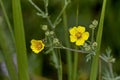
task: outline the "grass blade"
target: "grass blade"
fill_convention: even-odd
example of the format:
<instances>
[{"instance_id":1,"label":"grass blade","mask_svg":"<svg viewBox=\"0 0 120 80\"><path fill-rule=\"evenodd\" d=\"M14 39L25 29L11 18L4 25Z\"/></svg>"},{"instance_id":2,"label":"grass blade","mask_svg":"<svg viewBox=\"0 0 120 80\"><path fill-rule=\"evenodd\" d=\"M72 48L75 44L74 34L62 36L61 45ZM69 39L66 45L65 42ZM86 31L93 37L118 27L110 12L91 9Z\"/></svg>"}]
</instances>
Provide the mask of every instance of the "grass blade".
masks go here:
<instances>
[{"instance_id":1,"label":"grass blade","mask_svg":"<svg viewBox=\"0 0 120 80\"><path fill-rule=\"evenodd\" d=\"M25 38L24 29L22 15L21 7L20 0L12 0L13 15L14 24L15 38L16 47L17 55L18 69L18 74L19 80L30 80L28 74L28 67L27 58L26 47Z\"/></svg>"},{"instance_id":2,"label":"grass blade","mask_svg":"<svg viewBox=\"0 0 120 80\"><path fill-rule=\"evenodd\" d=\"M96 54L93 58L92 66L91 69L90 80L96 80L97 76L98 67L98 63L100 51L100 49L102 37L103 26L104 20L105 11L106 3L107 0L103 0L103 3L101 15L99 25L97 36L96 41L98 44L96 52Z\"/></svg>"}]
</instances>

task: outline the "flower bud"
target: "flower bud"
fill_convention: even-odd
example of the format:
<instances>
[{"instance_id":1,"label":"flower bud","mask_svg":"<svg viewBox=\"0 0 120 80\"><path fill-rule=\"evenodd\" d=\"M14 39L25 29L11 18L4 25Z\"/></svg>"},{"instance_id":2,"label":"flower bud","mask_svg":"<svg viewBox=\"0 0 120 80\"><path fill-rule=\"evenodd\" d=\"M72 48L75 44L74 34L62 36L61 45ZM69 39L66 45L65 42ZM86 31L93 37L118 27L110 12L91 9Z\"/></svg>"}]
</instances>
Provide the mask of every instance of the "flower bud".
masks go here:
<instances>
[{"instance_id":1,"label":"flower bud","mask_svg":"<svg viewBox=\"0 0 120 80\"><path fill-rule=\"evenodd\" d=\"M97 47L97 42L93 42L92 46L95 47Z\"/></svg>"},{"instance_id":2,"label":"flower bud","mask_svg":"<svg viewBox=\"0 0 120 80\"><path fill-rule=\"evenodd\" d=\"M90 46L86 46L85 49L85 51L87 51L91 50L91 47Z\"/></svg>"},{"instance_id":3,"label":"flower bud","mask_svg":"<svg viewBox=\"0 0 120 80\"><path fill-rule=\"evenodd\" d=\"M47 36L49 36L50 32L48 31L46 31L45 34Z\"/></svg>"},{"instance_id":4,"label":"flower bud","mask_svg":"<svg viewBox=\"0 0 120 80\"><path fill-rule=\"evenodd\" d=\"M54 38L53 41L54 44L59 44L59 40L56 38Z\"/></svg>"},{"instance_id":5,"label":"flower bud","mask_svg":"<svg viewBox=\"0 0 120 80\"><path fill-rule=\"evenodd\" d=\"M89 28L91 28L92 29L96 27L95 25L91 24L90 23Z\"/></svg>"},{"instance_id":6,"label":"flower bud","mask_svg":"<svg viewBox=\"0 0 120 80\"><path fill-rule=\"evenodd\" d=\"M54 33L54 31L50 31L50 35L53 35Z\"/></svg>"},{"instance_id":7,"label":"flower bud","mask_svg":"<svg viewBox=\"0 0 120 80\"><path fill-rule=\"evenodd\" d=\"M42 30L46 31L48 29L47 25L42 25Z\"/></svg>"},{"instance_id":8,"label":"flower bud","mask_svg":"<svg viewBox=\"0 0 120 80\"><path fill-rule=\"evenodd\" d=\"M96 26L98 25L98 21L96 20L95 20L91 23Z\"/></svg>"}]
</instances>

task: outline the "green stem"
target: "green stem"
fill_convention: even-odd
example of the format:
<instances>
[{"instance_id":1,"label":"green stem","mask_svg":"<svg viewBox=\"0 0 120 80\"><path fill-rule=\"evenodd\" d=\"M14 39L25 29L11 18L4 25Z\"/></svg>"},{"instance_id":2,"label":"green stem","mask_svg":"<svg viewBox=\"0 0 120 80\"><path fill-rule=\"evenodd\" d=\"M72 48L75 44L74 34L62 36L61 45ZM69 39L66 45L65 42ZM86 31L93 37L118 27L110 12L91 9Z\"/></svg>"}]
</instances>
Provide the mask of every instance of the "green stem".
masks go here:
<instances>
[{"instance_id":1,"label":"green stem","mask_svg":"<svg viewBox=\"0 0 120 80\"><path fill-rule=\"evenodd\" d=\"M86 54L87 53L91 53L89 51L85 51L74 49L73 49L66 47L63 46L59 47L52 47L55 48L64 49L70 51L82 53Z\"/></svg>"},{"instance_id":2,"label":"green stem","mask_svg":"<svg viewBox=\"0 0 120 80\"><path fill-rule=\"evenodd\" d=\"M104 16L105 12L106 2L108 0L103 0L103 4L102 8L101 17L100 19L98 31L96 41L98 44L96 52L96 54L93 58L91 70L90 76L90 80L96 80L97 76L98 67L98 63L100 51L101 42L102 36L103 26L104 20Z\"/></svg>"},{"instance_id":3,"label":"green stem","mask_svg":"<svg viewBox=\"0 0 120 80\"><path fill-rule=\"evenodd\" d=\"M54 61L55 66L58 70L57 69L58 73L58 80L62 80L62 67L61 58L60 51L57 49L56 53L54 49L54 48L52 50L52 56L54 60L53 63ZM48 37L49 43L52 43L52 41L50 37ZM58 55L56 55L57 52ZM53 45L52 48L53 47L54 47Z\"/></svg>"},{"instance_id":4,"label":"green stem","mask_svg":"<svg viewBox=\"0 0 120 80\"><path fill-rule=\"evenodd\" d=\"M78 66L77 68L78 64L78 53L76 52L74 52L74 59L73 72L73 80L77 80L77 72L78 74L77 70ZM76 27L78 24L78 20L79 8L79 1L78 3L76 13ZM78 50L78 49L75 45L75 49Z\"/></svg>"},{"instance_id":5,"label":"green stem","mask_svg":"<svg viewBox=\"0 0 120 80\"><path fill-rule=\"evenodd\" d=\"M59 76L59 80L62 80L62 67L61 56L59 48L58 51L57 49L58 55L59 65L58 70Z\"/></svg>"},{"instance_id":6,"label":"green stem","mask_svg":"<svg viewBox=\"0 0 120 80\"><path fill-rule=\"evenodd\" d=\"M35 4L34 3L32 0L29 0L29 1L36 9L37 10L41 13L39 14L44 14L44 12Z\"/></svg>"},{"instance_id":7,"label":"green stem","mask_svg":"<svg viewBox=\"0 0 120 80\"><path fill-rule=\"evenodd\" d=\"M71 52L67 50L66 53L67 57L68 71L68 80L72 80L72 57ZM70 47L69 38L70 37L66 37L70 35L68 33L67 20L66 15L66 11L64 11L63 16L63 21L65 34L66 38L65 36L65 42L67 47Z\"/></svg>"},{"instance_id":8,"label":"green stem","mask_svg":"<svg viewBox=\"0 0 120 80\"><path fill-rule=\"evenodd\" d=\"M55 50L52 50L52 54L53 58L56 58L55 66L57 66L58 71L57 69L58 73L58 80L62 80L62 70L61 57L59 52L58 51L58 56L56 55Z\"/></svg>"},{"instance_id":9,"label":"green stem","mask_svg":"<svg viewBox=\"0 0 120 80\"><path fill-rule=\"evenodd\" d=\"M16 71L15 66L13 62L12 54L13 52L11 48L11 46L9 42L6 34L2 28L0 23L0 46L4 56L5 60L5 61L7 68L10 78L10 80L18 80L17 72Z\"/></svg>"},{"instance_id":10,"label":"green stem","mask_svg":"<svg viewBox=\"0 0 120 80\"><path fill-rule=\"evenodd\" d=\"M73 71L73 80L77 80L77 72L78 60L78 53L76 51L74 54L74 63L73 68L74 66ZM77 48L76 47L76 49L77 49Z\"/></svg>"},{"instance_id":11,"label":"green stem","mask_svg":"<svg viewBox=\"0 0 120 80\"><path fill-rule=\"evenodd\" d=\"M20 0L12 0L13 15L14 25L15 40L16 46L17 57L18 69L18 74L19 80L31 80L29 78L28 71L28 67L27 56L26 47L25 38L24 29L22 15L21 7Z\"/></svg>"},{"instance_id":12,"label":"green stem","mask_svg":"<svg viewBox=\"0 0 120 80\"><path fill-rule=\"evenodd\" d=\"M48 22L52 29L54 26L52 22L49 17L48 15L46 18Z\"/></svg>"},{"instance_id":13,"label":"green stem","mask_svg":"<svg viewBox=\"0 0 120 80\"><path fill-rule=\"evenodd\" d=\"M1 7L6 21L8 25L8 28L12 37L14 43L14 40L15 42L14 37L12 27L10 23L9 19L7 15L7 13L5 9L5 7L2 0L0 0Z\"/></svg>"}]
</instances>

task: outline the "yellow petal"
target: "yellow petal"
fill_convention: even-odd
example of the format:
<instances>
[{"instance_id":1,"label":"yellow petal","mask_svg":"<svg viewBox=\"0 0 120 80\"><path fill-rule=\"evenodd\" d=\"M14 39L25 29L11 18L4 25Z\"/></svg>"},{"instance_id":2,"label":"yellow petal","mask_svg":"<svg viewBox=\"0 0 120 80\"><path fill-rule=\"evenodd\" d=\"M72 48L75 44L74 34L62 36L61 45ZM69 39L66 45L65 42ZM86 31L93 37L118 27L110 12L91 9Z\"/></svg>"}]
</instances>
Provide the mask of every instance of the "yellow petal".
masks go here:
<instances>
[{"instance_id":1,"label":"yellow petal","mask_svg":"<svg viewBox=\"0 0 120 80\"><path fill-rule=\"evenodd\" d=\"M78 46L83 45L85 41L82 39L78 39L76 42L77 47Z\"/></svg>"},{"instance_id":2,"label":"yellow petal","mask_svg":"<svg viewBox=\"0 0 120 80\"><path fill-rule=\"evenodd\" d=\"M87 40L89 37L89 33L88 32L84 32L82 35L82 39Z\"/></svg>"},{"instance_id":3,"label":"yellow petal","mask_svg":"<svg viewBox=\"0 0 120 80\"><path fill-rule=\"evenodd\" d=\"M77 28L75 27L74 27L69 30L69 31L71 35L75 35L76 33Z\"/></svg>"},{"instance_id":4,"label":"yellow petal","mask_svg":"<svg viewBox=\"0 0 120 80\"><path fill-rule=\"evenodd\" d=\"M74 42L78 39L76 38L78 37L70 35L70 42Z\"/></svg>"},{"instance_id":5,"label":"yellow petal","mask_svg":"<svg viewBox=\"0 0 120 80\"><path fill-rule=\"evenodd\" d=\"M31 44L35 42L37 40L33 39L31 40Z\"/></svg>"},{"instance_id":6,"label":"yellow petal","mask_svg":"<svg viewBox=\"0 0 120 80\"><path fill-rule=\"evenodd\" d=\"M77 27L77 31L81 33L85 32L85 27L79 26Z\"/></svg>"},{"instance_id":7,"label":"yellow petal","mask_svg":"<svg viewBox=\"0 0 120 80\"><path fill-rule=\"evenodd\" d=\"M37 54L41 51L35 49L35 48L31 50L33 51L33 52Z\"/></svg>"}]
</instances>

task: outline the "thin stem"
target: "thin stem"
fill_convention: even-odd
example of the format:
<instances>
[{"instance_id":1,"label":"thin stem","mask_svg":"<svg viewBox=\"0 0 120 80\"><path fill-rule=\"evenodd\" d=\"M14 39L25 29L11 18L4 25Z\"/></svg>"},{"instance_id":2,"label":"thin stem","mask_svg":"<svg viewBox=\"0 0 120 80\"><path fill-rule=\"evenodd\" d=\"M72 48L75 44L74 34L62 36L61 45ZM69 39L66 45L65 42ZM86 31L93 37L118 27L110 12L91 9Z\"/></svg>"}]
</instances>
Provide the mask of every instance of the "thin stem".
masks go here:
<instances>
[{"instance_id":1,"label":"thin stem","mask_svg":"<svg viewBox=\"0 0 120 80\"><path fill-rule=\"evenodd\" d=\"M60 49L64 49L70 51L81 53L86 53L86 54L91 52L88 52L80 50L73 49L63 46L61 47L54 47L52 48ZM100 55L99 54L99 58L107 63L109 62L105 59L105 58ZM49 45L48 47L50 47Z\"/></svg>"},{"instance_id":2,"label":"thin stem","mask_svg":"<svg viewBox=\"0 0 120 80\"><path fill-rule=\"evenodd\" d=\"M48 10L48 0L44 0L45 8L46 17L45 17L47 20L50 26L53 28L54 26L51 20L50 19L48 13L49 15Z\"/></svg>"},{"instance_id":3,"label":"thin stem","mask_svg":"<svg viewBox=\"0 0 120 80\"><path fill-rule=\"evenodd\" d=\"M32 0L29 0L29 1L36 9L37 10L42 14L44 14L44 12L35 4L34 3Z\"/></svg>"},{"instance_id":4,"label":"thin stem","mask_svg":"<svg viewBox=\"0 0 120 80\"><path fill-rule=\"evenodd\" d=\"M44 0L45 10L45 11L48 16L48 0Z\"/></svg>"},{"instance_id":5,"label":"thin stem","mask_svg":"<svg viewBox=\"0 0 120 80\"><path fill-rule=\"evenodd\" d=\"M49 17L48 15L46 18L49 24L53 29L54 27L54 26L52 22Z\"/></svg>"},{"instance_id":6,"label":"thin stem","mask_svg":"<svg viewBox=\"0 0 120 80\"><path fill-rule=\"evenodd\" d=\"M58 70L57 71L58 71L58 80L62 80L62 63L61 63L61 56L59 50L57 50L57 53L58 55L57 56L55 50L54 50L54 47L52 51L52 56L53 56L53 58L55 58L56 61L55 61L55 65ZM50 37L48 37L49 43L52 43L52 41ZM53 47L53 46L52 46Z\"/></svg>"},{"instance_id":7,"label":"thin stem","mask_svg":"<svg viewBox=\"0 0 120 80\"><path fill-rule=\"evenodd\" d=\"M91 53L89 52L88 52L80 50L72 49L67 47L61 46L63 47L54 47L52 48L57 48L64 49L70 51L82 53Z\"/></svg>"}]
</instances>

